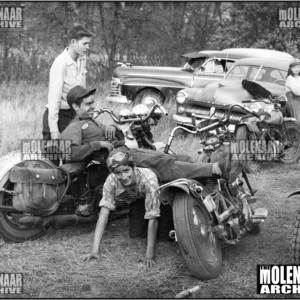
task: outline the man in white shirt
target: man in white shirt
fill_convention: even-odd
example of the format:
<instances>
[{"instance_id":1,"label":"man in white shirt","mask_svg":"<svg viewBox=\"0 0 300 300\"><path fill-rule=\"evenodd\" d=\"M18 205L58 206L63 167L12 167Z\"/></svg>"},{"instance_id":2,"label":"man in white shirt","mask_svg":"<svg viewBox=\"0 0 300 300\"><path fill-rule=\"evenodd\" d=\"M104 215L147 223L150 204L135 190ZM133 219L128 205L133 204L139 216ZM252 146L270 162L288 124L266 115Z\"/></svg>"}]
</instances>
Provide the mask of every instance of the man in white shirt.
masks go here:
<instances>
[{"instance_id":1,"label":"man in white shirt","mask_svg":"<svg viewBox=\"0 0 300 300\"><path fill-rule=\"evenodd\" d=\"M50 70L50 78L48 98L48 103L46 106L46 110L43 116L43 140L58 139L60 134L67 126L74 116L66 100L66 97L69 91L75 86L80 85L86 88L86 55L89 49L91 38L94 35L81 25L76 25L68 31L68 37L69 45L54 61Z\"/></svg>"}]
</instances>

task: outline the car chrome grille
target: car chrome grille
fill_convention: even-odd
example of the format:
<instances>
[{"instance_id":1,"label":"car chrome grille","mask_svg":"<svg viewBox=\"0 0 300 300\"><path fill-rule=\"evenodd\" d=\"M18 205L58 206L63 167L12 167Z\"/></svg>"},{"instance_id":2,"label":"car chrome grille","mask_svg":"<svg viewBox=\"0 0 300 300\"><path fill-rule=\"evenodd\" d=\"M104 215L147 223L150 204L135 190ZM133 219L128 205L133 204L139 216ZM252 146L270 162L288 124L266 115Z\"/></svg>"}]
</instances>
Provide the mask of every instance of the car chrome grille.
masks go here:
<instances>
[{"instance_id":1,"label":"car chrome grille","mask_svg":"<svg viewBox=\"0 0 300 300\"><path fill-rule=\"evenodd\" d=\"M206 108L198 108L192 107L186 109L186 113L189 117L190 116L193 114L195 114L197 118L201 118L201 116L205 117L210 116L210 109ZM243 115L244 114L232 113L229 118L229 120L233 123L239 123L240 121L240 119ZM223 111L216 111L214 115L215 117L220 118L224 118L227 112Z\"/></svg>"},{"instance_id":2,"label":"car chrome grille","mask_svg":"<svg viewBox=\"0 0 300 300\"><path fill-rule=\"evenodd\" d=\"M119 94L119 84L117 82L113 81L111 81L110 92L110 96L113 97L117 97Z\"/></svg>"}]
</instances>

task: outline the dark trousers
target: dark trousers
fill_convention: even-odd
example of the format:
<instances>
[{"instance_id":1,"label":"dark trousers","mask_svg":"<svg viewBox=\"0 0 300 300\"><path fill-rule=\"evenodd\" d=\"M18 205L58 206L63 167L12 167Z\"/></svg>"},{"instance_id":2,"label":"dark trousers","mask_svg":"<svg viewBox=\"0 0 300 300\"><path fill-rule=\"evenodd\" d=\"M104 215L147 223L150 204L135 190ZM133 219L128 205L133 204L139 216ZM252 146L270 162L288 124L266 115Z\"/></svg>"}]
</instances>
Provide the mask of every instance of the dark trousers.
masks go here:
<instances>
[{"instance_id":1,"label":"dark trousers","mask_svg":"<svg viewBox=\"0 0 300 300\"><path fill-rule=\"evenodd\" d=\"M212 177L212 163L208 163L198 162L192 163L189 156L179 155L172 155L166 154L162 152L158 152L153 150L141 149L133 149L128 151L132 156L135 163L137 167L149 168L157 175L158 179L162 182L169 182L181 178L191 179L207 177ZM113 151L117 152L118 148Z\"/></svg>"},{"instance_id":2,"label":"dark trousers","mask_svg":"<svg viewBox=\"0 0 300 300\"><path fill-rule=\"evenodd\" d=\"M73 111L72 113L71 109L67 109L69 110L59 110L58 129L60 133L67 127L73 118L74 116ZM43 116L43 128L42 132L43 136L43 140L51 140L51 135L48 120L48 114L49 116L48 108L46 108L46 109Z\"/></svg>"},{"instance_id":3,"label":"dark trousers","mask_svg":"<svg viewBox=\"0 0 300 300\"><path fill-rule=\"evenodd\" d=\"M144 238L147 236L148 224L148 219L144 219L145 211L145 200L138 200L133 202L129 206L129 234L130 238ZM158 225L157 240L169 240L169 232L174 229L172 208L169 204L165 205L161 204L160 209L160 213L161 215L158 219Z\"/></svg>"}]
</instances>

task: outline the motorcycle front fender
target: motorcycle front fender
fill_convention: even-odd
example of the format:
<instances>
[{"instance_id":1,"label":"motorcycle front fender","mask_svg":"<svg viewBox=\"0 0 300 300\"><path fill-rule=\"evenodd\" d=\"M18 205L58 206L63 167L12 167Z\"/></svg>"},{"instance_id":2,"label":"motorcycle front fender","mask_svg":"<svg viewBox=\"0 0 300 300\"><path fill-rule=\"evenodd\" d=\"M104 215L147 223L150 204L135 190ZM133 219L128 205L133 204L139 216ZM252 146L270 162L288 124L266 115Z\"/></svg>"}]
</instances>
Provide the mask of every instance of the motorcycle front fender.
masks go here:
<instances>
[{"instance_id":1,"label":"motorcycle front fender","mask_svg":"<svg viewBox=\"0 0 300 300\"><path fill-rule=\"evenodd\" d=\"M161 192L159 197L162 203L166 203L167 202L172 206L173 206L174 198L178 191L183 191L188 194L192 193L193 195L194 196L198 198L203 190L201 184L194 180L191 180L182 178L173 181L169 183L163 185L157 190ZM195 195L195 189L194 191L195 184L201 190L198 195L197 191Z\"/></svg>"}]
</instances>

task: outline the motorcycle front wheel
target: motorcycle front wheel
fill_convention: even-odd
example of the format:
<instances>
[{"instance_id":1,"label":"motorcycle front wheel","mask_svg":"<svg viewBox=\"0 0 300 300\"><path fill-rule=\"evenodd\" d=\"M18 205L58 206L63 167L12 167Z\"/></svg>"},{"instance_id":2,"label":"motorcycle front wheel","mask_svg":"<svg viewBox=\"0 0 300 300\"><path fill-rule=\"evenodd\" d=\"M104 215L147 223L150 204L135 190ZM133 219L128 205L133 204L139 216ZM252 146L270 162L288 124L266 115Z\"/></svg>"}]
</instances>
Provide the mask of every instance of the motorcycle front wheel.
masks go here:
<instances>
[{"instance_id":1,"label":"motorcycle front wheel","mask_svg":"<svg viewBox=\"0 0 300 300\"><path fill-rule=\"evenodd\" d=\"M209 214L202 202L190 195L182 191L179 191L174 198L173 213L176 236L184 259L191 273L197 278L201 280L207 280L217 278L221 272L222 262L222 255L220 241L219 239L212 231Z\"/></svg>"},{"instance_id":2,"label":"motorcycle front wheel","mask_svg":"<svg viewBox=\"0 0 300 300\"><path fill-rule=\"evenodd\" d=\"M16 213L14 212L2 210L0 212L0 237L2 237L5 242L10 242L21 243L29 240L33 240L38 238L42 236L46 231L43 227L29 228L22 226L20 226L11 215ZM0 194L0 206L12 206L12 195L2 191ZM13 190L14 184L7 180L2 187L7 190Z\"/></svg>"},{"instance_id":3,"label":"motorcycle front wheel","mask_svg":"<svg viewBox=\"0 0 300 300\"><path fill-rule=\"evenodd\" d=\"M300 127L299 123L295 122L286 122L285 125L288 133L289 139L289 145L286 145L283 151L283 155L284 156L279 159L284 163L295 163L299 161L300 157Z\"/></svg>"},{"instance_id":4,"label":"motorcycle front wheel","mask_svg":"<svg viewBox=\"0 0 300 300\"><path fill-rule=\"evenodd\" d=\"M296 220L292 234L292 236L290 248L290 259L292 264L296 265L300 265L300 213L299 213Z\"/></svg>"}]
</instances>

